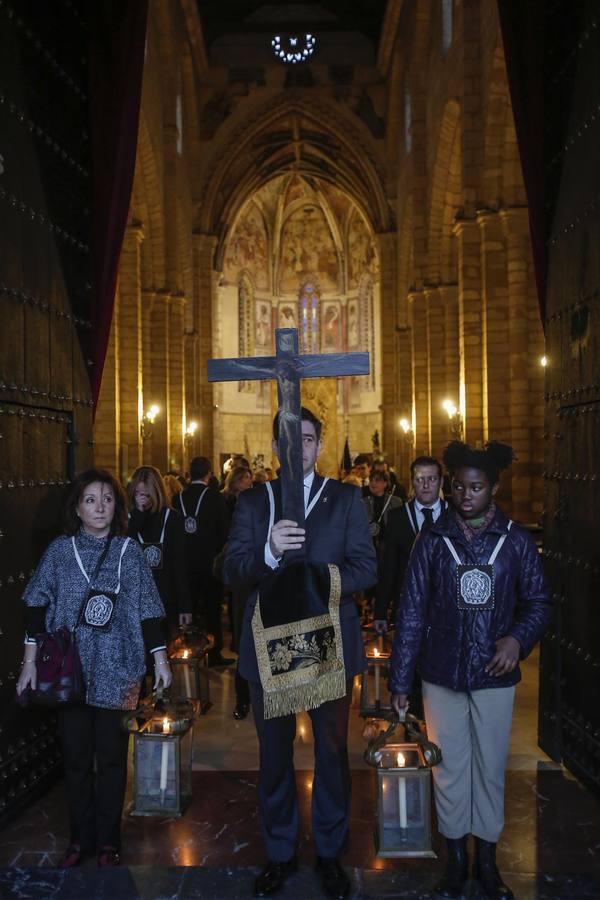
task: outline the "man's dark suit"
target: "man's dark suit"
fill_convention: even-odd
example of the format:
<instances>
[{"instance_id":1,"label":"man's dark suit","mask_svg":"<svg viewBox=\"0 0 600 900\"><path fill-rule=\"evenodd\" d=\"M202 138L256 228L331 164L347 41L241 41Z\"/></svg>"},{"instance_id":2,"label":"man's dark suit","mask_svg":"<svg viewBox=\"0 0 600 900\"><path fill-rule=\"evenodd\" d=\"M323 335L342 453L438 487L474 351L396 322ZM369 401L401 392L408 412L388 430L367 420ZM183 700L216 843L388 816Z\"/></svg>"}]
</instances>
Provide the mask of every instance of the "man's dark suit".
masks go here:
<instances>
[{"instance_id":1,"label":"man's dark suit","mask_svg":"<svg viewBox=\"0 0 600 900\"><path fill-rule=\"evenodd\" d=\"M336 564L340 570L342 589L340 613L344 658L348 688L346 697L326 703L310 712L315 742L315 768L312 809L313 832L318 855L327 858L337 857L342 850L347 836L350 793L350 775L347 752L347 728L352 678L366 667L358 611L352 595L375 582L376 562L360 491L353 487L330 479L306 522L306 557L311 562ZM262 485L240 495L235 512L224 565L225 581L235 588L252 589L245 613L240 646L240 672L250 682L253 712L260 745L260 774L259 797L268 857L272 862L286 862L296 853L298 817L293 759L293 746L296 724L295 716L264 720L261 688L251 628L259 583L270 571L264 557L270 510L267 489ZM275 523L281 518L281 495L279 482L273 481L272 486L275 502ZM324 480L315 473L310 500L317 493Z\"/></svg>"},{"instance_id":2,"label":"man's dark suit","mask_svg":"<svg viewBox=\"0 0 600 900\"><path fill-rule=\"evenodd\" d=\"M387 614L390 607L395 611L411 551L418 532L414 497L402 507L391 510L387 520L384 549L380 567L380 571L374 606L374 619L387 619ZM446 506L445 501L442 501L442 511Z\"/></svg>"},{"instance_id":3,"label":"man's dark suit","mask_svg":"<svg viewBox=\"0 0 600 900\"><path fill-rule=\"evenodd\" d=\"M206 630L215 637L214 652L219 653L223 646L221 621L222 587L213 574L213 565L215 557L220 553L227 539L229 524L229 518L225 502L220 493L201 482L194 482L174 500L174 505L183 515L182 501L186 516L193 516L201 494L204 494L197 517L197 530L192 534L186 534L187 556L191 598L196 613L200 612L204 616Z\"/></svg>"},{"instance_id":4,"label":"man's dark suit","mask_svg":"<svg viewBox=\"0 0 600 900\"><path fill-rule=\"evenodd\" d=\"M392 509L388 517L383 553L380 565L380 572L374 604L374 619L385 620L391 607L392 613L392 621L395 621L397 605L410 555L419 530L414 497L409 502L400 508ZM411 712L419 718L423 718L423 707L421 682L417 673L414 679L410 702ZM442 512L448 505L442 500Z\"/></svg>"}]
</instances>

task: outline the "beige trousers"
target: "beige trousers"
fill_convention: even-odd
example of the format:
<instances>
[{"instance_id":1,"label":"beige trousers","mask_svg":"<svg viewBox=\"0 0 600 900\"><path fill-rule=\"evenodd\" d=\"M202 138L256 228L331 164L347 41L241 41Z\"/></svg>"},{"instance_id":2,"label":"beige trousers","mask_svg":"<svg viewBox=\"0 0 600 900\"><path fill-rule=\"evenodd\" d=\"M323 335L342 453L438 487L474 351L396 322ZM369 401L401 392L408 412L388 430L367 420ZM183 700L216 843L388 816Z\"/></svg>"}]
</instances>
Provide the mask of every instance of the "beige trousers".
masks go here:
<instances>
[{"instance_id":1,"label":"beige trousers","mask_svg":"<svg viewBox=\"0 0 600 900\"><path fill-rule=\"evenodd\" d=\"M504 786L512 719L515 687L476 690L471 692L458 692L423 681L423 696L425 716L429 738L441 747L443 761L432 769L439 830L446 838L457 839L469 833L490 842L496 843L504 826Z\"/></svg>"}]
</instances>

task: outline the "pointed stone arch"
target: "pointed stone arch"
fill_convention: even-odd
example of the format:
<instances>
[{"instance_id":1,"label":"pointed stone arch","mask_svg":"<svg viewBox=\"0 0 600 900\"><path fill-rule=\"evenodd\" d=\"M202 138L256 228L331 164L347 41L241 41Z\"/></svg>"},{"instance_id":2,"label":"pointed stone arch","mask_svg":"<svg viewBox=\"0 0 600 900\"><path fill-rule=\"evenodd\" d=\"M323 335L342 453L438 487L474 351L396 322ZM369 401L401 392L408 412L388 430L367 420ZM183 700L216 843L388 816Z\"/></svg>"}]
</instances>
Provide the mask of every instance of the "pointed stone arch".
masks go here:
<instances>
[{"instance_id":1,"label":"pointed stone arch","mask_svg":"<svg viewBox=\"0 0 600 900\"><path fill-rule=\"evenodd\" d=\"M317 109L304 98L286 99L281 102L257 111L229 135L228 141L217 148L204 180L204 202L197 212L197 228L203 232L219 235L214 267L220 268L224 242L238 211L252 194L278 175L286 173L292 168L309 179L314 178L328 182L344 191L359 207L376 232L389 230L392 217L384 189L380 162L368 132L341 114L338 106L322 102Z\"/></svg>"},{"instance_id":2,"label":"pointed stone arch","mask_svg":"<svg viewBox=\"0 0 600 900\"><path fill-rule=\"evenodd\" d=\"M453 243L452 232L452 223L461 203L461 193L460 176L461 171L460 156L461 149L460 132L460 106L456 100L450 100L445 107L440 129L432 177L432 186L429 205L428 256L427 280L431 283L438 283L442 280L448 281L450 277L448 270L451 266L452 254L450 247Z\"/></svg>"}]
</instances>

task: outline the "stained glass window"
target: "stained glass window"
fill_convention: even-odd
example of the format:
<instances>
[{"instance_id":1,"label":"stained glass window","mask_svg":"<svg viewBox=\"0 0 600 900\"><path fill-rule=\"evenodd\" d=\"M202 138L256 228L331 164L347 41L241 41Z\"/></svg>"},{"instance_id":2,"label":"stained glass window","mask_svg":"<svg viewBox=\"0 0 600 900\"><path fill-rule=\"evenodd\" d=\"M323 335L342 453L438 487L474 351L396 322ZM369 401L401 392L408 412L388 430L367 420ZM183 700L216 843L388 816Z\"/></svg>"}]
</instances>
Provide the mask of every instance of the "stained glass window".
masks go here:
<instances>
[{"instance_id":1,"label":"stained glass window","mask_svg":"<svg viewBox=\"0 0 600 900\"><path fill-rule=\"evenodd\" d=\"M301 288L299 304L300 336L301 351L305 353L318 353L318 341L319 321L318 317L319 297L315 285L308 282Z\"/></svg>"}]
</instances>

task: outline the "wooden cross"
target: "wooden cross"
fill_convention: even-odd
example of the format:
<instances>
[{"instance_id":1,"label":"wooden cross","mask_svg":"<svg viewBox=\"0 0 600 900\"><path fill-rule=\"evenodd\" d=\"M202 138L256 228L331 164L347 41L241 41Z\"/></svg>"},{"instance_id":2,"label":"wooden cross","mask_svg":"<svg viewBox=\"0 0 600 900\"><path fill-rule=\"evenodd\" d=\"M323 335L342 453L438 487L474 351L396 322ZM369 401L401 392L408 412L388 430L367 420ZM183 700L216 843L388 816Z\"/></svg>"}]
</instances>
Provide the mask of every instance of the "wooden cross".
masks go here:
<instances>
[{"instance_id":1,"label":"wooden cross","mask_svg":"<svg viewBox=\"0 0 600 900\"><path fill-rule=\"evenodd\" d=\"M275 330L276 355L267 357L216 359L208 360L208 381L213 382L262 380L276 379L278 384L279 426L278 451L281 468L280 476L282 492L282 517L295 521L300 525L304 523L304 488L303 481L300 379L369 374L369 354L364 352L300 355L298 348L298 330L294 328Z\"/></svg>"}]
</instances>

